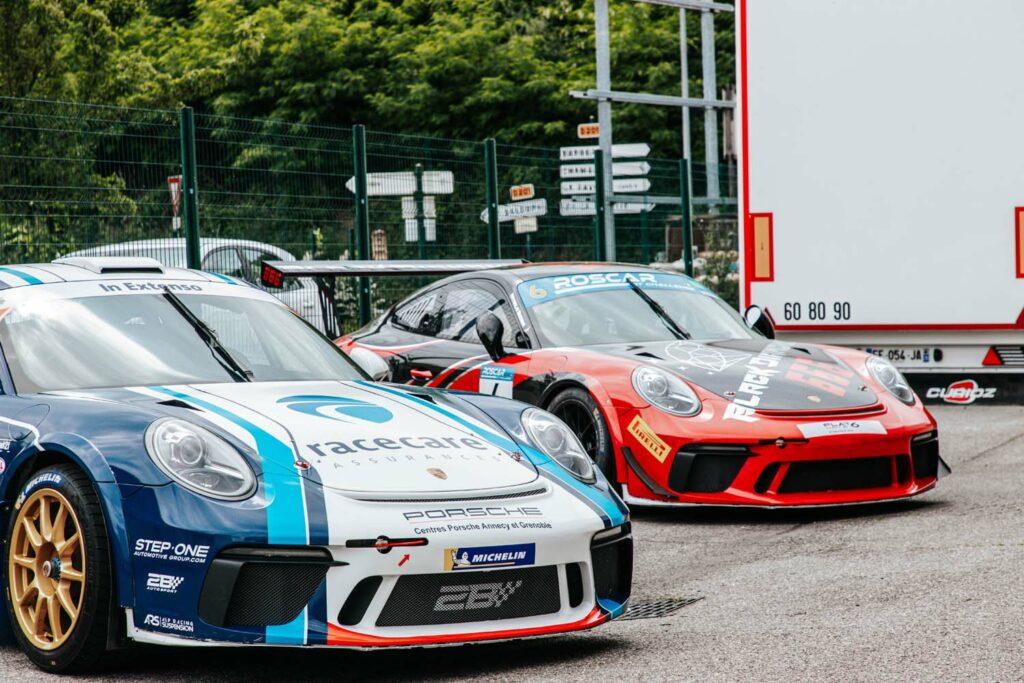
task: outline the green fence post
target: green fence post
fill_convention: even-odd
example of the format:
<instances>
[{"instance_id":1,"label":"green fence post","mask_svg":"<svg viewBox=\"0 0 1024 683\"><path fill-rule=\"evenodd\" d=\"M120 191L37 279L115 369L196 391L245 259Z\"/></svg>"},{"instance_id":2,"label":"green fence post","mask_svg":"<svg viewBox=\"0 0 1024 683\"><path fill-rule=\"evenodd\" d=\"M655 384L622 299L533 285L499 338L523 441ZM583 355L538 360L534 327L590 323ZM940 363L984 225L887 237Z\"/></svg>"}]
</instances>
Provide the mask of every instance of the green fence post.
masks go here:
<instances>
[{"instance_id":1,"label":"green fence post","mask_svg":"<svg viewBox=\"0 0 1024 683\"><path fill-rule=\"evenodd\" d=\"M486 200L488 231L488 258L493 259L500 258L500 227L498 207L498 196L497 163L496 140L488 137L485 141L485 167L486 189Z\"/></svg>"},{"instance_id":2,"label":"green fence post","mask_svg":"<svg viewBox=\"0 0 1024 683\"><path fill-rule=\"evenodd\" d=\"M595 207L594 235L595 247L595 261L604 261L606 252L605 243L605 185L603 155L603 150L597 149L594 154L594 167L595 189L594 201Z\"/></svg>"},{"instance_id":3,"label":"green fence post","mask_svg":"<svg viewBox=\"0 0 1024 683\"><path fill-rule=\"evenodd\" d=\"M366 136L365 126L356 124L352 129L355 188L355 211L356 251L359 260L369 260L369 246L370 242L367 191ZM358 277L357 282L360 326L367 324L371 317L371 304L369 280L365 277Z\"/></svg>"},{"instance_id":4,"label":"green fence post","mask_svg":"<svg viewBox=\"0 0 1024 683\"><path fill-rule=\"evenodd\" d=\"M186 247L186 264L188 268L197 269L201 268L202 260L200 241L197 184L195 128L194 112L191 107L182 107L179 111L179 132L181 148L181 198Z\"/></svg>"},{"instance_id":5,"label":"green fence post","mask_svg":"<svg viewBox=\"0 0 1024 683\"><path fill-rule=\"evenodd\" d=\"M679 165L680 198L681 218L682 255L686 275L693 277L693 243L690 186L689 171L689 160L684 158L680 160Z\"/></svg>"}]
</instances>

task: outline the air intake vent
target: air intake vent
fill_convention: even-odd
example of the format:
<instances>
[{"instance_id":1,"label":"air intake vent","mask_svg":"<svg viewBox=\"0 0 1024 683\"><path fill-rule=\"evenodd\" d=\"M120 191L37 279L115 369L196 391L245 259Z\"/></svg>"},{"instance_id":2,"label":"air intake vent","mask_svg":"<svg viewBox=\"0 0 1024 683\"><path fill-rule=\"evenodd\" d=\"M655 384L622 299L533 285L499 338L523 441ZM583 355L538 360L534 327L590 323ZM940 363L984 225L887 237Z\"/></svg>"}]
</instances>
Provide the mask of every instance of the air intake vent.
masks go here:
<instances>
[{"instance_id":1,"label":"air intake vent","mask_svg":"<svg viewBox=\"0 0 1024 683\"><path fill-rule=\"evenodd\" d=\"M162 264L157 259L142 257L72 257L54 260L53 264L79 267L94 273L107 275L116 274L161 274L165 272Z\"/></svg>"}]
</instances>

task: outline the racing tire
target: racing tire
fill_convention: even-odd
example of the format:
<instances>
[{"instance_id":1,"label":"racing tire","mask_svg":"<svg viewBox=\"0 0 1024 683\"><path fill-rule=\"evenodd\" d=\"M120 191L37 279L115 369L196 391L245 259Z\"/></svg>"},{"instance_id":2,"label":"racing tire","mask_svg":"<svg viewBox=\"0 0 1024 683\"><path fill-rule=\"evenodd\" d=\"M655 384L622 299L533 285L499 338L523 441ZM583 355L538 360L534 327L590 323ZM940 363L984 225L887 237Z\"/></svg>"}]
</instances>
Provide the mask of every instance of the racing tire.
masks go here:
<instances>
[{"instance_id":1,"label":"racing tire","mask_svg":"<svg viewBox=\"0 0 1024 683\"><path fill-rule=\"evenodd\" d=\"M563 420L578 437L587 452L611 484L617 488L615 457L611 436L598 405L589 392L582 388L574 387L559 392L548 404L547 410Z\"/></svg>"},{"instance_id":2,"label":"racing tire","mask_svg":"<svg viewBox=\"0 0 1024 683\"><path fill-rule=\"evenodd\" d=\"M100 501L88 478L72 465L60 465L46 468L33 474L22 488L10 516L3 559L4 599L11 630L21 649L36 666L48 672L69 674L85 672L96 668L106 651L108 628L112 613L112 582L108 540Z\"/></svg>"}]
</instances>

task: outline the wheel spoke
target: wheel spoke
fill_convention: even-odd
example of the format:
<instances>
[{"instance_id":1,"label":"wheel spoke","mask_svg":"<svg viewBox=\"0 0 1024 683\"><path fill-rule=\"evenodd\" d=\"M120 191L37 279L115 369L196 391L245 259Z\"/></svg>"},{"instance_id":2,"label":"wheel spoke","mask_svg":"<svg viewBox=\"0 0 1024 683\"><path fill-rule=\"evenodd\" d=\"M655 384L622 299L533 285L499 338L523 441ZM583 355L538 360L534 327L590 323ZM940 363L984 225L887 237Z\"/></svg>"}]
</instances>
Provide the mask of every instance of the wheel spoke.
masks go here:
<instances>
[{"instance_id":1,"label":"wheel spoke","mask_svg":"<svg viewBox=\"0 0 1024 683\"><path fill-rule=\"evenodd\" d=\"M13 555L13 561L15 565L35 571L35 558L30 557L23 555Z\"/></svg>"},{"instance_id":2,"label":"wheel spoke","mask_svg":"<svg viewBox=\"0 0 1024 683\"><path fill-rule=\"evenodd\" d=\"M80 583L84 580L84 576L81 571L70 566L66 566L61 568L61 579L65 579L73 582Z\"/></svg>"},{"instance_id":3,"label":"wheel spoke","mask_svg":"<svg viewBox=\"0 0 1024 683\"><path fill-rule=\"evenodd\" d=\"M65 505L60 505L55 516L52 527L53 539L53 543L58 543L64 539L66 522L68 517L68 509Z\"/></svg>"},{"instance_id":4,"label":"wheel spoke","mask_svg":"<svg viewBox=\"0 0 1024 683\"><path fill-rule=\"evenodd\" d=\"M41 637L45 632L45 623L47 615L47 601L45 597L41 592L37 592L35 606L35 610L33 616L33 628L36 635Z\"/></svg>"},{"instance_id":5,"label":"wheel spoke","mask_svg":"<svg viewBox=\"0 0 1024 683\"><path fill-rule=\"evenodd\" d=\"M38 509L39 531L45 541L53 542L53 529L49 498L44 496L39 499Z\"/></svg>"},{"instance_id":6,"label":"wheel spoke","mask_svg":"<svg viewBox=\"0 0 1024 683\"><path fill-rule=\"evenodd\" d=\"M78 531L76 532L56 546L57 552L60 557L64 559L76 549L80 541L80 535Z\"/></svg>"},{"instance_id":7,"label":"wheel spoke","mask_svg":"<svg viewBox=\"0 0 1024 683\"><path fill-rule=\"evenodd\" d=\"M33 521L27 516L22 519L22 524L27 536L28 541L34 549L40 548L44 541Z\"/></svg>"},{"instance_id":8,"label":"wheel spoke","mask_svg":"<svg viewBox=\"0 0 1024 683\"><path fill-rule=\"evenodd\" d=\"M63 636L63 626L61 620L61 603L57 600L55 596L51 596L47 602L47 610L49 627L49 631L54 641L60 640Z\"/></svg>"},{"instance_id":9,"label":"wheel spoke","mask_svg":"<svg viewBox=\"0 0 1024 683\"><path fill-rule=\"evenodd\" d=\"M58 587L56 595L60 605L67 614L72 622L75 620L78 614L78 609L73 602L70 591L70 585L62 580Z\"/></svg>"}]
</instances>

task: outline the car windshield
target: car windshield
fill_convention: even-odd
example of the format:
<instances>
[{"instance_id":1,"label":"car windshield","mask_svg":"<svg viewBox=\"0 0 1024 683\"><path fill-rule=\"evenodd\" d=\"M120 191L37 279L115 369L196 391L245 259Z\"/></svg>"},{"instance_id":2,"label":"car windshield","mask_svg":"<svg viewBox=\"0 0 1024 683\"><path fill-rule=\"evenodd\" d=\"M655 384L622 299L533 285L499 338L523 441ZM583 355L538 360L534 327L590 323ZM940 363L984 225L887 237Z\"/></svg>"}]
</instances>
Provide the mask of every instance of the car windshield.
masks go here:
<instances>
[{"instance_id":1,"label":"car windshield","mask_svg":"<svg viewBox=\"0 0 1024 683\"><path fill-rule=\"evenodd\" d=\"M0 342L18 393L132 386L246 381L291 381L360 379L364 377L341 351L281 304L254 297L177 293L172 299L160 293L63 298L38 296L2 303L8 308L0 308ZM176 308L175 301L187 308Z\"/></svg>"},{"instance_id":2,"label":"car windshield","mask_svg":"<svg viewBox=\"0 0 1024 683\"><path fill-rule=\"evenodd\" d=\"M748 339L754 336L741 317L722 300L688 277L673 274L642 272L614 272L610 273L587 273L530 280L517 285L520 296L533 319L538 333L546 346L587 346L611 343L637 343L688 338L700 341Z\"/></svg>"}]
</instances>

